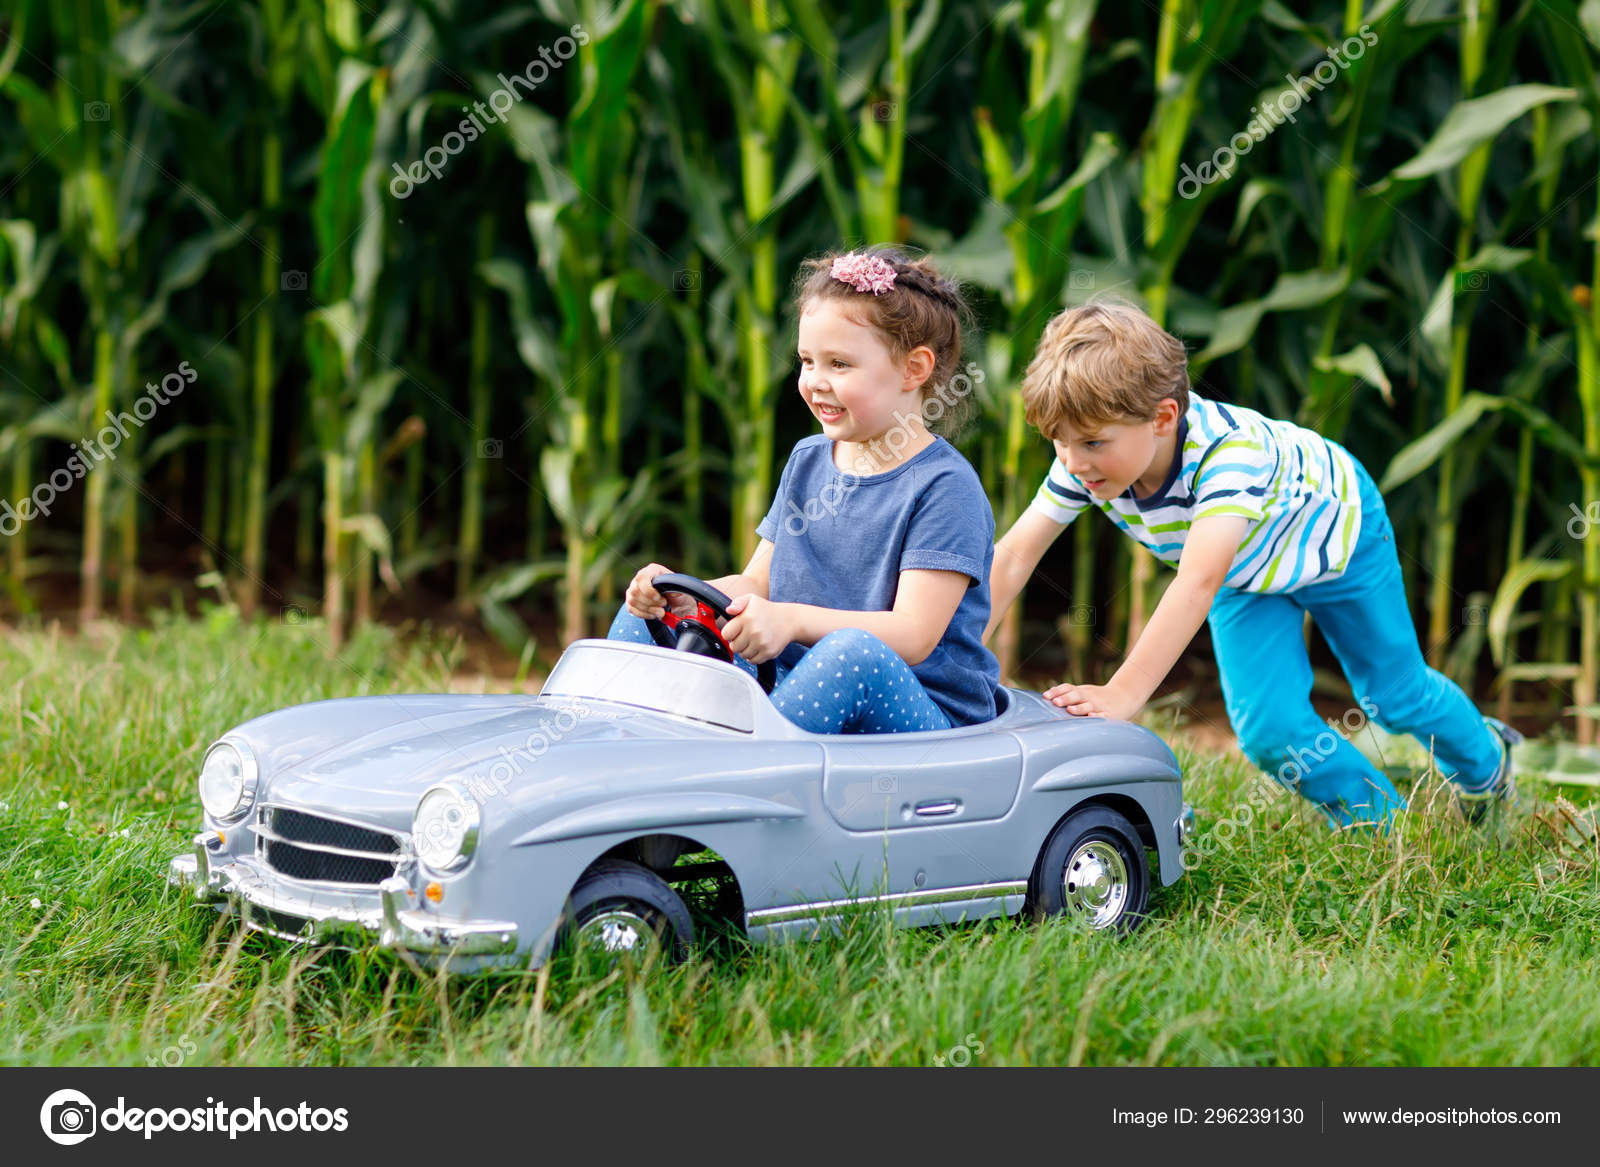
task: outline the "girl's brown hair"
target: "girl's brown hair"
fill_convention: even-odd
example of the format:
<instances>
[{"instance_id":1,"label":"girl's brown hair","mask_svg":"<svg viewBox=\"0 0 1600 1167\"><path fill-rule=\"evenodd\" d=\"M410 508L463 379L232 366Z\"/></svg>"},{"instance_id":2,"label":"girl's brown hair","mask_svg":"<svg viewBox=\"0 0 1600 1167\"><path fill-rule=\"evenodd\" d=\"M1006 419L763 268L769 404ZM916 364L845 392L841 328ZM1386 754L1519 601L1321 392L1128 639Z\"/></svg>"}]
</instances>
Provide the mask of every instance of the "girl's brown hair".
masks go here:
<instances>
[{"instance_id":1,"label":"girl's brown hair","mask_svg":"<svg viewBox=\"0 0 1600 1167\"><path fill-rule=\"evenodd\" d=\"M973 408L974 378L959 374L964 328L972 325L972 313L957 282L940 274L926 258L914 258L897 246L877 245L850 252L834 252L804 261L796 281L794 304L797 316L821 301L841 302L849 318L879 334L897 361L924 344L934 353L934 368L921 388L924 418L929 427L949 439L960 433ZM833 261L846 255L877 257L890 265L895 271L894 287L882 293L864 292L830 274ZM930 406L929 397L937 397L938 406Z\"/></svg>"}]
</instances>

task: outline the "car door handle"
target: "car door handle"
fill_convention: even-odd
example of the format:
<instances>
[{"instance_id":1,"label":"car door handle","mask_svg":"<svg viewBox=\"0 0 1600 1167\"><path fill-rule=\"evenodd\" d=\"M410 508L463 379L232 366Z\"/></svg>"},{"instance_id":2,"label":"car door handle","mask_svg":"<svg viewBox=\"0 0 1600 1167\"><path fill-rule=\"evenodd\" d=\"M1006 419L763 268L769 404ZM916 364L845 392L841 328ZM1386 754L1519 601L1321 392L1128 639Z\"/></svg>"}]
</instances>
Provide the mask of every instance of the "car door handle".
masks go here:
<instances>
[{"instance_id":1,"label":"car door handle","mask_svg":"<svg viewBox=\"0 0 1600 1167\"><path fill-rule=\"evenodd\" d=\"M917 804L914 809L916 815L924 817L936 817L949 815L957 813L961 807L961 801L953 800L930 801Z\"/></svg>"}]
</instances>

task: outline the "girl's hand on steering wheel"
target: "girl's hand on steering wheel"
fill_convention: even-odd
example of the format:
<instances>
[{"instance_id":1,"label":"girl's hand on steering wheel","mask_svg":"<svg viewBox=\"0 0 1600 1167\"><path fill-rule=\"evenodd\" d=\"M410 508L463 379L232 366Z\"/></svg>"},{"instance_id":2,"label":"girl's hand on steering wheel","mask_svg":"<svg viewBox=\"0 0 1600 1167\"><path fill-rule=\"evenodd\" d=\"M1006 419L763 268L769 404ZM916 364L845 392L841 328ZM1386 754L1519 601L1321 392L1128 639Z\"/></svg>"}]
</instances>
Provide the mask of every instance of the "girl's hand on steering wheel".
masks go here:
<instances>
[{"instance_id":1,"label":"girl's hand on steering wheel","mask_svg":"<svg viewBox=\"0 0 1600 1167\"><path fill-rule=\"evenodd\" d=\"M793 640L795 632L788 604L773 602L751 592L734 598L726 609L730 618L722 629L722 634L731 649L750 663L758 665L779 656Z\"/></svg>"},{"instance_id":2,"label":"girl's hand on steering wheel","mask_svg":"<svg viewBox=\"0 0 1600 1167\"><path fill-rule=\"evenodd\" d=\"M625 595L625 606L630 613L642 619L660 619L669 609L676 615L682 617L693 616L697 610L696 602L692 598L680 593L663 594L656 591L650 582L657 576L671 573L671 569L657 563L651 563L638 571L628 585Z\"/></svg>"}]
</instances>

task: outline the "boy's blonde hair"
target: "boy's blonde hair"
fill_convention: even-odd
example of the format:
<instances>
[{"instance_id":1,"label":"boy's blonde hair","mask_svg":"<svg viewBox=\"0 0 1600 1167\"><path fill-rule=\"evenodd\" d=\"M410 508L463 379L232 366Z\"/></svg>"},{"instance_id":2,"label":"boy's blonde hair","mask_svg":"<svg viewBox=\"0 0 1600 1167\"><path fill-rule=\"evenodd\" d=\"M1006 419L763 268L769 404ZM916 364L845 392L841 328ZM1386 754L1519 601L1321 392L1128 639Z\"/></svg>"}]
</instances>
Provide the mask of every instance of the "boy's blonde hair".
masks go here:
<instances>
[{"instance_id":1,"label":"boy's blonde hair","mask_svg":"<svg viewBox=\"0 0 1600 1167\"><path fill-rule=\"evenodd\" d=\"M1189 382L1184 345L1137 306L1120 300L1099 300L1059 313L1048 322L1025 374L1021 390L1026 421L1046 437L1055 438L1065 424L1082 431L1096 431L1102 424L1152 419L1162 398L1173 398L1181 416L1188 408Z\"/></svg>"}]
</instances>

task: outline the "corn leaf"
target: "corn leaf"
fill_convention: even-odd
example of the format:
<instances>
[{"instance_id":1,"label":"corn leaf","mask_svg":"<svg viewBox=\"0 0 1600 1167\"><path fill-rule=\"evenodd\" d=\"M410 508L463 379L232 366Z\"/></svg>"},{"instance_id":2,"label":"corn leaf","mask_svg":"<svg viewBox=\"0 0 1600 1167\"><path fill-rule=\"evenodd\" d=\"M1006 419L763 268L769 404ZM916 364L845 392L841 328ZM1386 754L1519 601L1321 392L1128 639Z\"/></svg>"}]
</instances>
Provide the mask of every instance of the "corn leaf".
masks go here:
<instances>
[{"instance_id":1,"label":"corn leaf","mask_svg":"<svg viewBox=\"0 0 1600 1167\"><path fill-rule=\"evenodd\" d=\"M1376 354L1370 345L1363 343L1345 353L1326 358L1318 356L1313 358L1313 366L1321 371L1342 373L1353 379L1359 378L1378 388L1386 403L1393 405L1391 385Z\"/></svg>"},{"instance_id":2,"label":"corn leaf","mask_svg":"<svg viewBox=\"0 0 1600 1167\"><path fill-rule=\"evenodd\" d=\"M1513 565L1500 582L1489 610L1488 629L1491 650L1496 666L1504 666L1508 660L1511 619L1523 592L1535 583L1562 579L1575 569L1574 561L1538 559L1525 559Z\"/></svg>"},{"instance_id":3,"label":"corn leaf","mask_svg":"<svg viewBox=\"0 0 1600 1167\"><path fill-rule=\"evenodd\" d=\"M1387 182L1398 182L1425 178L1452 169L1476 148L1493 139L1510 123L1537 106L1553 102L1568 102L1578 97L1575 89L1539 84L1516 85L1458 103L1446 116L1424 147L1411 159L1394 169Z\"/></svg>"},{"instance_id":4,"label":"corn leaf","mask_svg":"<svg viewBox=\"0 0 1600 1167\"><path fill-rule=\"evenodd\" d=\"M1261 319L1269 312L1298 310L1322 305L1343 292L1349 283L1349 269L1342 267L1330 271L1317 269L1281 274L1267 295L1259 299L1232 306L1217 314L1214 330L1205 349L1191 360L1192 364L1203 365L1221 356L1244 347L1255 333Z\"/></svg>"}]
</instances>

